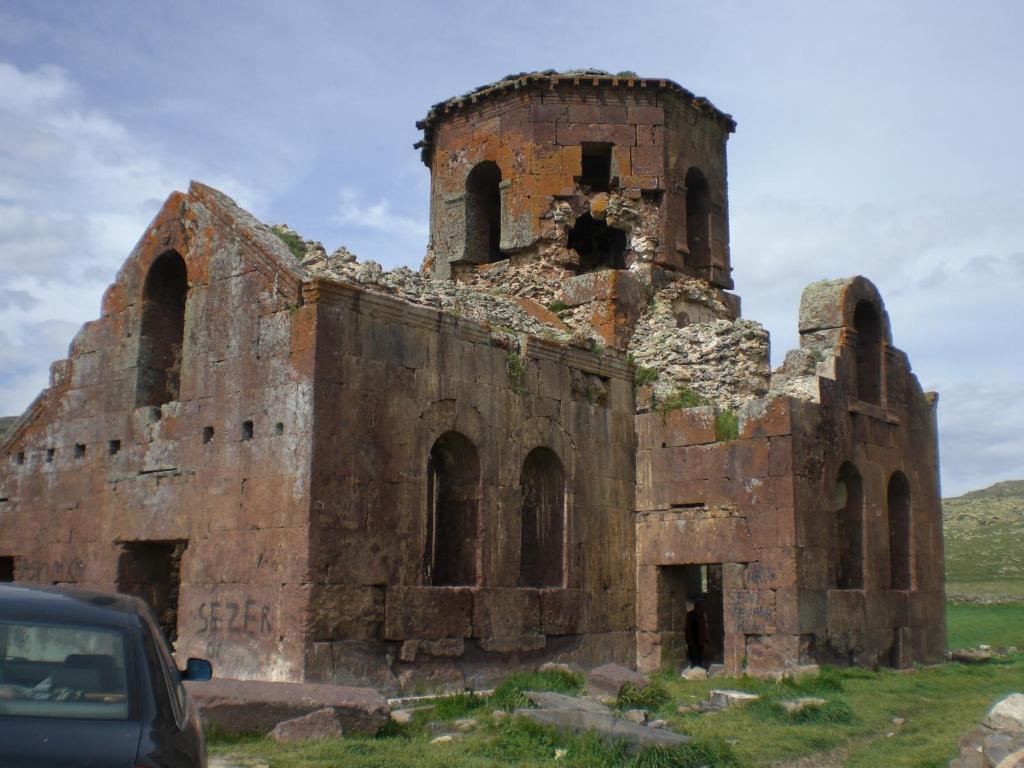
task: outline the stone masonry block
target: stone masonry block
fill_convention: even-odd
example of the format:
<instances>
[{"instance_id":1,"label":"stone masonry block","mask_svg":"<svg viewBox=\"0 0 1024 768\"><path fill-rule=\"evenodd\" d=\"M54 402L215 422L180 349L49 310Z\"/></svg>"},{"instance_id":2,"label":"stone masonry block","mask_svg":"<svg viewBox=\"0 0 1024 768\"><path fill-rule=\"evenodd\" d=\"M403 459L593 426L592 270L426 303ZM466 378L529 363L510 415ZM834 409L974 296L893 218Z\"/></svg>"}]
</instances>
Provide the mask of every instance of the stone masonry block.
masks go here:
<instances>
[{"instance_id":1,"label":"stone masonry block","mask_svg":"<svg viewBox=\"0 0 1024 768\"><path fill-rule=\"evenodd\" d=\"M385 615L385 638L394 640L415 639L434 639L468 637L472 635L473 596L471 587L389 587L386 594Z\"/></svg>"}]
</instances>

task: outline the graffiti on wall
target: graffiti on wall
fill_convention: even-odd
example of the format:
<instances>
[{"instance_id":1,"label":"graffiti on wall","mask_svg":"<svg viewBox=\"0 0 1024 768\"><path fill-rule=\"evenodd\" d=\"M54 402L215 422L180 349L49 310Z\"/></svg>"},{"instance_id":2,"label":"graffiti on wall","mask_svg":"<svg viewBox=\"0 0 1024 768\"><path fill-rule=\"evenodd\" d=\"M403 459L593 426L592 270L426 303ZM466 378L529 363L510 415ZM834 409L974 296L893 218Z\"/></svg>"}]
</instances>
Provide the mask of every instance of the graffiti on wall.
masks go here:
<instances>
[{"instance_id":1,"label":"graffiti on wall","mask_svg":"<svg viewBox=\"0 0 1024 768\"><path fill-rule=\"evenodd\" d=\"M196 633L209 635L224 634L241 634L253 636L271 634L272 624L270 617L270 606L248 598L241 602L231 601L212 601L200 603L197 612L199 623Z\"/></svg>"}]
</instances>

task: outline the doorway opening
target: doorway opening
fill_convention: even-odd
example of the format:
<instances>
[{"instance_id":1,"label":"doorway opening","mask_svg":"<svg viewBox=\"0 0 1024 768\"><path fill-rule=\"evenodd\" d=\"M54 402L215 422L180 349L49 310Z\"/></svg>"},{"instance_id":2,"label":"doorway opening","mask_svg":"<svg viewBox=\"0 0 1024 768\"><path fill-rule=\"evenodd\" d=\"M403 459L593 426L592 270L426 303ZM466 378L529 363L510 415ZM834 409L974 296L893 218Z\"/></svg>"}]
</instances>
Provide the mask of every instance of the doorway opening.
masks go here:
<instances>
[{"instance_id":1,"label":"doorway opening","mask_svg":"<svg viewBox=\"0 0 1024 768\"><path fill-rule=\"evenodd\" d=\"M658 624L661 637L662 661L678 666L697 666L706 667L724 661L724 605L721 562L678 566L663 566L658 568Z\"/></svg>"},{"instance_id":2,"label":"doorway opening","mask_svg":"<svg viewBox=\"0 0 1024 768\"><path fill-rule=\"evenodd\" d=\"M14 582L14 558L10 556L0 557L0 583L9 582Z\"/></svg>"},{"instance_id":3,"label":"doorway opening","mask_svg":"<svg viewBox=\"0 0 1024 768\"><path fill-rule=\"evenodd\" d=\"M181 558L189 543L184 540L165 541L140 541L124 543L118 560L117 587L119 592L139 597L145 600L153 611L169 643L173 646L177 638L178 611Z\"/></svg>"}]
</instances>

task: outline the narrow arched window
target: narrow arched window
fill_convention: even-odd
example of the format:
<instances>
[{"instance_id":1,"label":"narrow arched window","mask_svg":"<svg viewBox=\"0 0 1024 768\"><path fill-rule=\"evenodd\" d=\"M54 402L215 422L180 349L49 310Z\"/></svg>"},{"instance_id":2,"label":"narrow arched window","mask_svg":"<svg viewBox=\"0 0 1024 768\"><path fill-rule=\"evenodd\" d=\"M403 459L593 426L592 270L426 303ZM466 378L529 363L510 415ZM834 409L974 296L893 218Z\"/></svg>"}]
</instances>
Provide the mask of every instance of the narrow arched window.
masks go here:
<instances>
[{"instance_id":1,"label":"narrow arched window","mask_svg":"<svg viewBox=\"0 0 1024 768\"><path fill-rule=\"evenodd\" d=\"M837 589L862 589L864 584L863 571L863 486L860 474L852 463L844 463L840 469L835 489L836 527L838 558L836 585Z\"/></svg>"},{"instance_id":2,"label":"narrow arched window","mask_svg":"<svg viewBox=\"0 0 1024 768\"><path fill-rule=\"evenodd\" d=\"M521 501L521 539L520 586L550 587L563 585L563 574L565 515L565 488L563 467L557 455L547 448L539 447L530 452L524 462L520 479Z\"/></svg>"},{"instance_id":3,"label":"narrow arched window","mask_svg":"<svg viewBox=\"0 0 1024 768\"><path fill-rule=\"evenodd\" d=\"M458 432L448 432L438 438L430 452L427 464L427 526L423 573L424 585L472 585L477 583L479 551L480 464L476 448L468 438Z\"/></svg>"},{"instance_id":4,"label":"narrow arched window","mask_svg":"<svg viewBox=\"0 0 1024 768\"><path fill-rule=\"evenodd\" d=\"M881 405L882 343L882 328L881 319L875 305L868 301L861 301L855 306L854 319L854 329L856 333L856 376L857 396L861 401Z\"/></svg>"},{"instance_id":5,"label":"narrow arched window","mask_svg":"<svg viewBox=\"0 0 1024 768\"><path fill-rule=\"evenodd\" d=\"M484 161L475 166L469 174L466 183L466 260L473 263L484 263L496 261L503 258L500 248L501 236L501 205L500 184L502 180L500 168L492 161Z\"/></svg>"},{"instance_id":6,"label":"narrow arched window","mask_svg":"<svg viewBox=\"0 0 1024 768\"><path fill-rule=\"evenodd\" d=\"M887 506L889 529L889 544L891 579L891 589L908 590L912 588L911 564L911 493L909 481L902 472L895 472L890 479L887 495Z\"/></svg>"},{"instance_id":7,"label":"narrow arched window","mask_svg":"<svg viewBox=\"0 0 1024 768\"><path fill-rule=\"evenodd\" d=\"M188 289L187 268L181 256L176 251L167 251L153 262L145 280L142 300L135 407L161 405L179 398L186 301Z\"/></svg>"},{"instance_id":8,"label":"narrow arched window","mask_svg":"<svg viewBox=\"0 0 1024 768\"><path fill-rule=\"evenodd\" d=\"M710 216L711 212L710 188L706 179L702 172L696 168L689 168L684 181L686 189L686 210L687 244L689 255L686 266L695 267L705 267L711 264Z\"/></svg>"}]
</instances>

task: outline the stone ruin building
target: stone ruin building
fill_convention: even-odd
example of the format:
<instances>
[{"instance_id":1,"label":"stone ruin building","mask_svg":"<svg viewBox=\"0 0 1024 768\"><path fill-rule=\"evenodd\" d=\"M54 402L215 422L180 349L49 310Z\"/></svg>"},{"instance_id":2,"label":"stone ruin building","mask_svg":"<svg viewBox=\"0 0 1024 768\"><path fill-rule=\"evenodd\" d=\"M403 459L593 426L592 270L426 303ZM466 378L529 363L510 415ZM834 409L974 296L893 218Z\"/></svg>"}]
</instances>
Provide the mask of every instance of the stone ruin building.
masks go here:
<instances>
[{"instance_id":1,"label":"stone ruin building","mask_svg":"<svg viewBox=\"0 0 1024 768\"><path fill-rule=\"evenodd\" d=\"M863 276L808 285L799 308L800 345L772 372L767 331L741 316L730 265L726 160L732 117L671 81L589 71L519 74L434 106L422 122L419 149L432 178L429 246L422 270L390 270L260 223L218 191L197 183L171 194L103 297L100 318L83 326L45 388L0 442L0 580L117 589L147 596L182 656L210 657L220 677L371 684L387 691L484 686L512 668L559 660L586 667L615 660L645 670L685 665L687 604L704 606L710 635L702 658L735 673L770 674L810 662L901 666L941 661L946 642L934 393L923 393L904 353L894 346L882 297Z\"/></svg>"}]
</instances>

